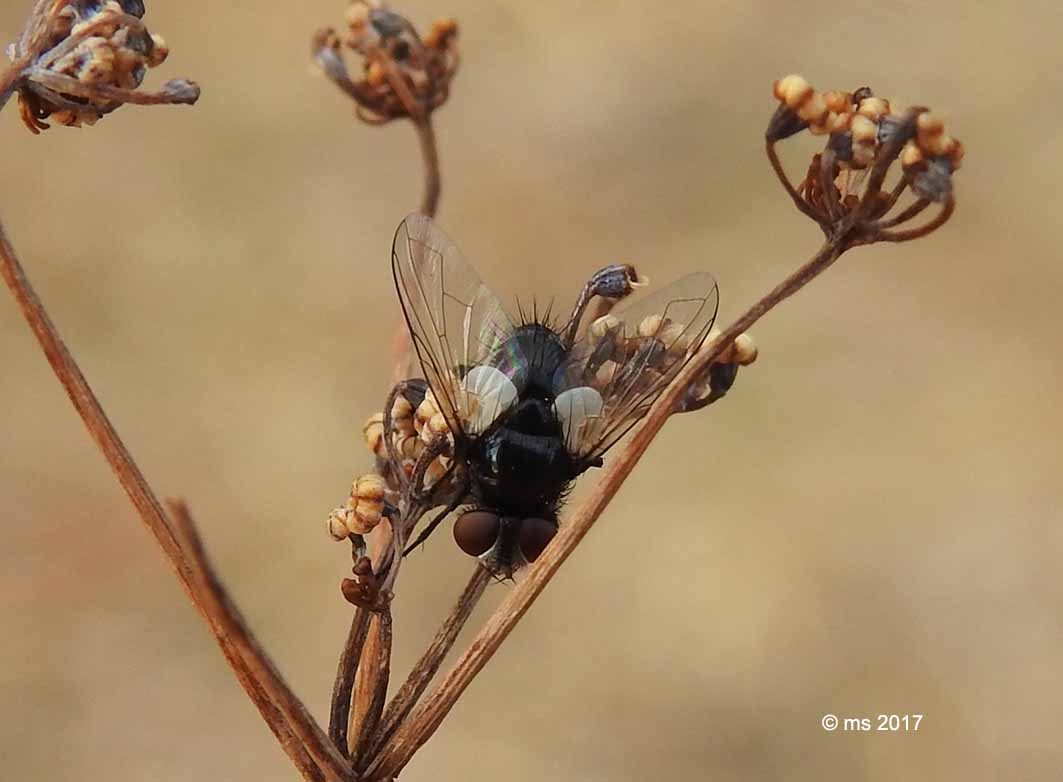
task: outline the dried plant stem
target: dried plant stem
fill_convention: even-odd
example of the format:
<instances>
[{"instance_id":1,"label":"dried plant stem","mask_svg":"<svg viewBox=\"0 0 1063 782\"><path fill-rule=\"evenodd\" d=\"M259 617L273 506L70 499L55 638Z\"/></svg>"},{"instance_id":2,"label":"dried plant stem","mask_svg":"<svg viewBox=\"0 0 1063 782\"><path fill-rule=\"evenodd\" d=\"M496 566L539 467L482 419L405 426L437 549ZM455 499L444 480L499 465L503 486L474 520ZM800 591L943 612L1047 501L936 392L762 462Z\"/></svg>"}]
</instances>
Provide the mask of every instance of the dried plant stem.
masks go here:
<instances>
[{"instance_id":1,"label":"dried plant stem","mask_svg":"<svg viewBox=\"0 0 1063 782\"><path fill-rule=\"evenodd\" d=\"M369 756L375 756L377 749L387 741L412 710L432 680L478 602L491 578L490 572L478 563L474 572L451 612L442 625L436 636L416 664L398 692L389 703L369 748Z\"/></svg>"},{"instance_id":2,"label":"dried plant stem","mask_svg":"<svg viewBox=\"0 0 1063 782\"><path fill-rule=\"evenodd\" d=\"M0 112L3 109L7 101L14 92L18 85L19 81L23 78L25 69L31 64L33 58L32 55L27 55L12 63L9 67L0 72Z\"/></svg>"},{"instance_id":3,"label":"dried plant stem","mask_svg":"<svg viewBox=\"0 0 1063 782\"><path fill-rule=\"evenodd\" d=\"M611 463L592 493L561 527L557 535L493 614L440 684L384 745L367 773L370 780L389 780L401 771L413 755L434 733L462 693L495 652L605 509L673 411L690 384L744 332L765 314L828 268L848 246L846 237L837 237L826 243L816 255L757 302L707 346L682 370L652 407L635 435Z\"/></svg>"},{"instance_id":4,"label":"dried plant stem","mask_svg":"<svg viewBox=\"0 0 1063 782\"><path fill-rule=\"evenodd\" d=\"M354 765L359 770L368 764L367 749L372 735L376 732L385 703L390 679L390 666L393 638L393 623L389 606L384 610L372 614L368 638L364 647L356 678L354 702L350 717L351 757Z\"/></svg>"},{"instance_id":5,"label":"dried plant stem","mask_svg":"<svg viewBox=\"0 0 1063 782\"><path fill-rule=\"evenodd\" d=\"M195 591L209 614L217 619L225 636L230 639L248 665L252 676L266 692L286 719L293 732L330 782L347 782L349 775L348 765L285 682L268 656L258 643L218 578L206 556L202 542L187 508L183 502L171 501L170 508L177 533L192 565Z\"/></svg>"},{"instance_id":6,"label":"dried plant stem","mask_svg":"<svg viewBox=\"0 0 1063 782\"><path fill-rule=\"evenodd\" d=\"M352 694L359 662L369 629L370 611L359 606L355 611L350 630L338 665L338 669L333 691L330 711L329 736L333 743L344 757L349 756L348 731Z\"/></svg>"},{"instance_id":7,"label":"dried plant stem","mask_svg":"<svg viewBox=\"0 0 1063 782\"><path fill-rule=\"evenodd\" d=\"M194 569L170 527L159 501L113 427L55 327L22 268L14 248L0 223L0 271L59 380L92 437L132 502L141 520L159 544L190 600L207 623L239 681L286 752L306 779L314 782L322 778L321 773L307 755L295 737L297 731L258 685L249 664L223 629L222 617L214 615L198 594Z\"/></svg>"},{"instance_id":8,"label":"dried plant stem","mask_svg":"<svg viewBox=\"0 0 1063 782\"><path fill-rule=\"evenodd\" d=\"M426 113L422 116L413 119L421 149L425 176L424 192L420 209L422 213L434 218L436 214L441 193L441 182L438 153L436 138L430 113Z\"/></svg>"}]
</instances>

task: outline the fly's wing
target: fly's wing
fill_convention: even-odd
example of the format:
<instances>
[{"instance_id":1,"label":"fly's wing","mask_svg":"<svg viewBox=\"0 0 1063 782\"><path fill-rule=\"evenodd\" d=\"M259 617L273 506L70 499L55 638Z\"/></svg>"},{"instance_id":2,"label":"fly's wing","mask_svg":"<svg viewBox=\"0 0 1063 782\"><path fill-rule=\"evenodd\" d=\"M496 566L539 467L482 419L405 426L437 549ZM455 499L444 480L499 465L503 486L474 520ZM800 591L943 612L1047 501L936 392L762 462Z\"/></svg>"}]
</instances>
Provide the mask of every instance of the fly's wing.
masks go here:
<instances>
[{"instance_id":1,"label":"fly's wing","mask_svg":"<svg viewBox=\"0 0 1063 782\"><path fill-rule=\"evenodd\" d=\"M711 274L697 273L683 278L657 293L623 305L591 324L572 350L554 378L555 407L570 455L584 463L600 456L648 412L651 405L703 344L716 317L718 306L718 287Z\"/></svg>"},{"instance_id":2,"label":"fly's wing","mask_svg":"<svg viewBox=\"0 0 1063 782\"><path fill-rule=\"evenodd\" d=\"M492 357L499 355L513 327L499 301L485 286L451 241L425 215L411 214L400 225L393 240L392 261L394 279L412 342L425 377L453 434L478 435L515 401L519 392L509 371L490 367Z\"/></svg>"}]
</instances>

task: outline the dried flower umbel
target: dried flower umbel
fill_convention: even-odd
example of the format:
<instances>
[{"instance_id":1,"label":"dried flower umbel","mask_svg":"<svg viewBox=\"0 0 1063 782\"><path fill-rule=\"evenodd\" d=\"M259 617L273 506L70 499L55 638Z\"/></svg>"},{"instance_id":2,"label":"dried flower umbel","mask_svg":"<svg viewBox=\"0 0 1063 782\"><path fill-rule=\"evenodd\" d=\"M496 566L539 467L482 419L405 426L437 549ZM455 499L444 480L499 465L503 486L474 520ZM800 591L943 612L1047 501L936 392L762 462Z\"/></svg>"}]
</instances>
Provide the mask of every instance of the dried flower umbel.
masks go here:
<instances>
[{"instance_id":1,"label":"dried flower umbel","mask_svg":"<svg viewBox=\"0 0 1063 782\"><path fill-rule=\"evenodd\" d=\"M374 0L353 0L346 13L346 28L342 31L327 27L315 34L312 44L312 56L325 75L354 101L356 115L369 125L382 125L401 118L410 118L417 130L424 162L426 179L421 211L432 217L436 213L441 189L437 148L431 118L432 113L446 102L460 62L457 23L451 18L438 19L423 38L406 18ZM347 63L348 54L361 61L358 75L353 77Z\"/></svg>"},{"instance_id":2,"label":"dried flower umbel","mask_svg":"<svg viewBox=\"0 0 1063 782\"><path fill-rule=\"evenodd\" d=\"M921 106L900 112L866 86L851 92L817 92L799 75L789 75L774 83L774 94L780 104L766 130L767 154L779 178L799 209L819 224L826 235L848 247L881 241L902 242L923 237L944 224L954 211L952 175L959 167L965 151L961 143L946 132L943 121ZM803 131L828 137L824 150L814 156L801 183L795 188L785 173L774 148L776 143ZM932 204L941 204L937 216L917 227L897 230L925 211ZM901 171L894 185L884 190L888 174L899 158ZM901 210L895 207L909 189L915 201Z\"/></svg>"},{"instance_id":3,"label":"dried flower umbel","mask_svg":"<svg viewBox=\"0 0 1063 782\"><path fill-rule=\"evenodd\" d=\"M158 92L142 92L138 90L148 70L161 64L168 56L168 48L160 36L151 34L142 21L145 11L144 2L137 0L37 0L22 36L6 50L13 64L0 87L0 108L14 90L18 93L21 116L27 127L35 134L50 127L47 120L74 127L93 124L125 103L150 104L194 104L200 95L198 86L186 80L171 80Z\"/></svg>"}]
</instances>

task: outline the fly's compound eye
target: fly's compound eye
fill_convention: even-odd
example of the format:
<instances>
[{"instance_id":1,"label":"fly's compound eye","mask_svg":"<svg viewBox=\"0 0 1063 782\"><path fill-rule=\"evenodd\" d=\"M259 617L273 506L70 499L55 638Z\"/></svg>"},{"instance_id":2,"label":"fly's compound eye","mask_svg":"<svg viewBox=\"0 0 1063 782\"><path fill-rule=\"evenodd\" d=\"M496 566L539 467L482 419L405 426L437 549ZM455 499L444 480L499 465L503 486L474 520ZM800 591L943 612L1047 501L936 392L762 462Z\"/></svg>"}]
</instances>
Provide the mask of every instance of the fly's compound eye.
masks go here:
<instances>
[{"instance_id":1,"label":"fly's compound eye","mask_svg":"<svg viewBox=\"0 0 1063 782\"><path fill-rule=\"evenodd\" d=\"M519 547L525 559L529 563L535 561L557 533L557 523L541 518L527 518L521 522L519 534Z\"/></svg>"},{"instance_id":2,"label":"fly's compound eye","mask_svg":"<svg viewBox=\"0 0 1063 782\"><path fill-rule=\"evenodd\" d=\"M494 546L498 538L500 530L500 519L497 514L486 511L470 511L459 517L453 528L454 539L461 550L471 556L477 557L483 555Z\"/></svg>"}]
</instances>

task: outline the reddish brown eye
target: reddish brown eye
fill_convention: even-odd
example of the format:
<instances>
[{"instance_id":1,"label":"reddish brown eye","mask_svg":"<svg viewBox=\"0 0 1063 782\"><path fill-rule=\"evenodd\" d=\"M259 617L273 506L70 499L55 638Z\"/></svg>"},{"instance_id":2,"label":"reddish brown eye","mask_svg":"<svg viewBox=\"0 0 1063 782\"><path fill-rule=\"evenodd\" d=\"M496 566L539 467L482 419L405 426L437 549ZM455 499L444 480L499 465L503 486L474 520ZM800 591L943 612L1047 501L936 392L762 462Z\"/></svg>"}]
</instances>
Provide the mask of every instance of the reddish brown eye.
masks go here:
<instances>
[{"instance_id":1,"label":"reddish brown eye","mask_svg":"<svg viewBox=\"0 0 1063 782\"><path fill-rule=\"evenodd\" d=\"M539 556L555 535L557 531L557 523L541 518L527 518L521 522L519 534L519 544L521 552L528 562L533 562Z\"/></svg>"},{"instance_id":2,"label":"reddish brown eye","mask_svg":"<svg viewBox=\"0 0 1063 782\"><path fill-rule=\"evenodd\" d=\"M462 515L456 522L453 529L454 538L460 549L471 556L480 556L492 548L497 540L500 529L500 520L497 514L486 511L471 511Z\"/></svg>"}]
</instances>

